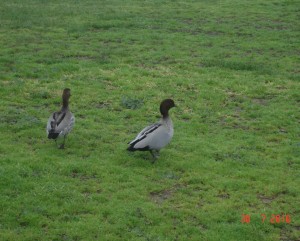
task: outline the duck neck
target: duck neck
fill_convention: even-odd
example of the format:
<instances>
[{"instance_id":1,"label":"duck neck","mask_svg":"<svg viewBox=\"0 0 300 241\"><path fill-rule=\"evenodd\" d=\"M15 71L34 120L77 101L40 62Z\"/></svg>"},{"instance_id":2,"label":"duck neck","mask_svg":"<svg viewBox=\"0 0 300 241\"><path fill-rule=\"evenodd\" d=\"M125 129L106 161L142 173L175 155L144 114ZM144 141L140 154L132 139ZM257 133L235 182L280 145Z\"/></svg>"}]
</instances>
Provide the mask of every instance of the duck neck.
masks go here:
<instances>
[{"instance_id":1,"label":"duck neck","mask_svg":"<svg viewBox=\"0 0 300 241\"><path fill-rule=\"evenodd\" d=\"M168 109L161 107L160 106L160 111L163 119L168 119L169 117L169 113Z\"/></svg>"},{"instance_id":2,"label":"duck neck","mask_svg":"<svg viewBox=\"0 0 300 241\"><path fill-rule=\"evenodd\" d=\"M162 123L163 121L164 125L166 125L170 130L173 129L173 124L171 119L169 115L165 116L163 116L162 119Z\"/></svg>"},{"instance_id":3,"label":"duck neck","mask_svg":"<svg viewBox=\"0 0 300 241\"><path fill-rule=\"evenodd\" d=\"M63 103L62 110L67 110L69 105L69 100L64 98L63 99Z\"/></svg>"},{"instance_id":4,"label":"duck neck","mask_svg":"<svg viewBox=\"0 0 300 241\"><path fill-rule=\"evenodd\" d=\"M165 120L169 119L169 114L167 113L163 113L162 115L162 119Z\"/></svg>"}]
</instances>

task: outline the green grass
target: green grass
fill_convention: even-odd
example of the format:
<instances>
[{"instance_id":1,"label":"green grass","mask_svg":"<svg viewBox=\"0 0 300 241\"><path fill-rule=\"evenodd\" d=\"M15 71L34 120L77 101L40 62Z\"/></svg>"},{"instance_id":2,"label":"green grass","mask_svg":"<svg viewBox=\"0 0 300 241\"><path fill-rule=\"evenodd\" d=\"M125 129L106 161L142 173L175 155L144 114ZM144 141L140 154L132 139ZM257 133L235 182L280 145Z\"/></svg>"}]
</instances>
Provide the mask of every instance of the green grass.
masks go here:
<instances>
[{"instance_id":1,"label":"green grass","mask_svg":"<svg viewBox=\"0 0 300 241\"><path fill-rule=\"evenodd\" d=\"M284 0L169 1L103 0L65 1L1 0L0 5L0 229L0 240L26 241L39 240L130 240L134 241L239 240L255 241L300 240L300 204L299 173L300 169L299 106L300 98L299 69L299 2L295 0ZM157 120L159 102L165 98L173 98L178 106L170 111L176 129L171 145L161 151L160 159L152 166L149 153L126 153L127 144L144 126ZM45 127L50 113L60 108L61 94L64 87L72 88L71 109L76 117L75 128L68 138L65 150L60 150L46 138ZM290 214L292 223L270 224L271 214ZM241 224L242 214L251 214L251 224ZM267 214L268 220L262 223L261 213Z\"/></svg>"}]
</instances>

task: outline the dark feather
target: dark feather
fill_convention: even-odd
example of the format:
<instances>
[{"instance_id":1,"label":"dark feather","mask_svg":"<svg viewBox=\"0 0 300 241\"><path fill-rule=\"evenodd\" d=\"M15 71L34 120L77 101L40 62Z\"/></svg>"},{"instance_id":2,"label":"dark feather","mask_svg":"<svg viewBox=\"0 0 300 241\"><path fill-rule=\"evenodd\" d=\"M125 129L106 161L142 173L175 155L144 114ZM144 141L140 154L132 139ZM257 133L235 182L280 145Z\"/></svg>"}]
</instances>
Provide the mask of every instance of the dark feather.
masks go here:
<instances>
[{"instance_id":1,"label":"dark feather","mask_svg":"<svg viewBox=\"0 0 300 241\"><path fill-rule=\"evenodd\" d=\"M48 139L56 139L59 135L59 133L52 132L50 131L48 135Z\"/></svg>"}]
</instances>

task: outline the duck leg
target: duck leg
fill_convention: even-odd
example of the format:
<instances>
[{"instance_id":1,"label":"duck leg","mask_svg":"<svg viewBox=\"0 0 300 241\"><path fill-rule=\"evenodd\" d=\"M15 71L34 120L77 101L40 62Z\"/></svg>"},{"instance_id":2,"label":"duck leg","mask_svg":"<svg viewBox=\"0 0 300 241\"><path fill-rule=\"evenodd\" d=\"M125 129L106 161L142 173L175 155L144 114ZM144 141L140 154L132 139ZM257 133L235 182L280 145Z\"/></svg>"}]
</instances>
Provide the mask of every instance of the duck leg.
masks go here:
<instances>
[{"instance_id":1,"label":"duck leg","mask_svg":"<svg viewBox=\"0 0 300 241\"><path fill-rule=\"evenodd\" d=\"M63 142L60 146L59 149L64 149L66 136L65 134Z\"/></svg>"},{"instance_id":2,"label":"duck leg","mask_svg":"<svg viewBox=\"0 0 300 241\"><path fill-rule=\"evenodd\" d=\"M57 139L55 139L55 143L58 148L59 148L57 141Z\"/></svg>"},{"instance_id":3,"label":"duck leg","mask_svg":"<svg viewBox=\"0 0 300 241\"><path fill-rule=\"evenodd\" d=\"M155 162L159 156L159 152L158 154L159 151L150 150L150 152L153 158L152 160L152 164L155 163Z\"/></svg>"},{"instance_id":4,"label":"duck leg","mask_svg":"<svg viewBox=\"0 0 300 241\"><path fill-rule=\"evenodd\" d=\"M150 150L150 152L153 158L155 157L153 151L154 150Z\"/></svg>"}]
</instances>

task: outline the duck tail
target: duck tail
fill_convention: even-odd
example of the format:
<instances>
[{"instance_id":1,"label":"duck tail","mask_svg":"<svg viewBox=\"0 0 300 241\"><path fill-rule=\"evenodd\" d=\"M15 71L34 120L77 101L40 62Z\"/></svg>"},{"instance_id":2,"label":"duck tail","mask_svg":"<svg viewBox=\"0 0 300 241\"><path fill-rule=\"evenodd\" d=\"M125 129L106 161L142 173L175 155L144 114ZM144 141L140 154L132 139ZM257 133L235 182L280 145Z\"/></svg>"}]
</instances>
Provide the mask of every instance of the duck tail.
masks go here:
<instances>
[{"instance_id":1,"label":"duck tail","mask_svg":"<svg viewBox=\"0 0 300 241\"><path fill-rule=\"evenodd\" d=\"M130 151L133 152L137 150L132 146L134 145L130 145L127 149L127 151Z\"/></svg>"},{"instance_id":2,"label":"duck tail","mask_svg":"<svg viewBox=\"0 0 300 241\"><path fill-rule=\"evenodd\" d=\"M55 133L54 130L50 130L50 132L48 134L48 139L56 139L59 135L59 133Z\"/></svg>"}]
</instances>

